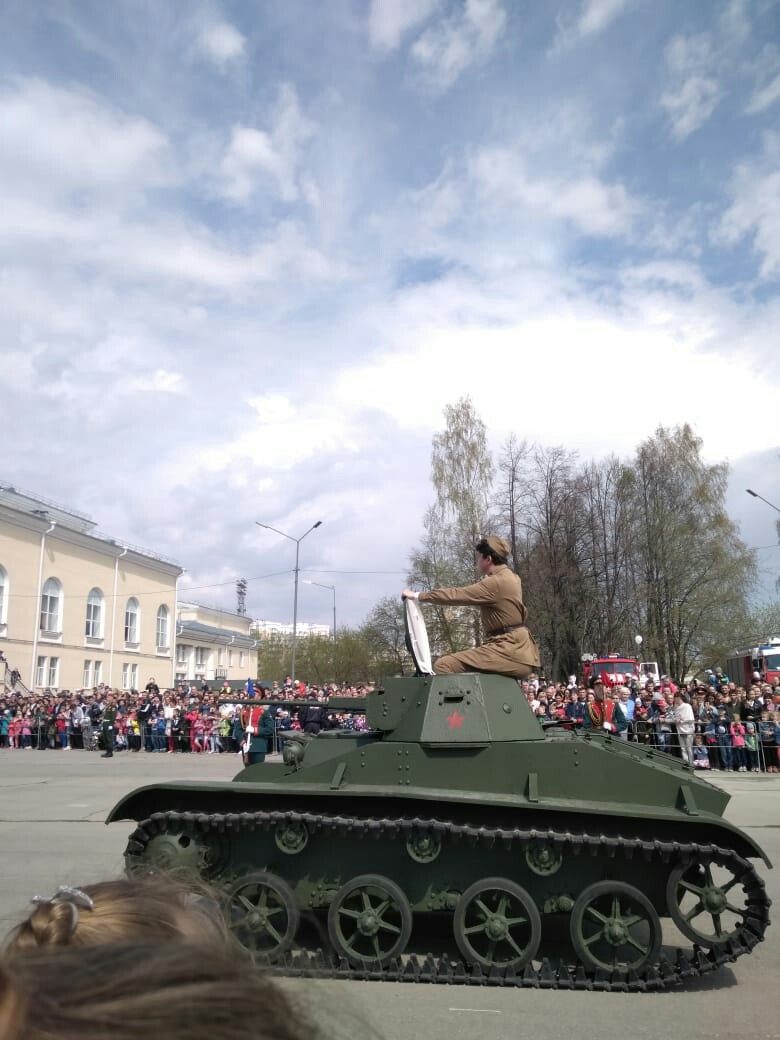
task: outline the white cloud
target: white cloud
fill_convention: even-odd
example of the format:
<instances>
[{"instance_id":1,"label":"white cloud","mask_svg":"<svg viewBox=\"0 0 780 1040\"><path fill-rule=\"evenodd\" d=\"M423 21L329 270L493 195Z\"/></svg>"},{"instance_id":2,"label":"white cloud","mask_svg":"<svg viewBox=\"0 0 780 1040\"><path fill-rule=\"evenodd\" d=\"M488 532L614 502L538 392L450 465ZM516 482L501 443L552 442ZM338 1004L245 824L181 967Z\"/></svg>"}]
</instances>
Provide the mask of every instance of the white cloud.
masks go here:
<instances>
[{"instance_id":1,"label":"white cloud","mask_svg":"<svg viewBox=\"0 0 780 1040\"><path fill-rule=\"evenodd\" d=\"M762 154L756 158L737 164L731 188L733 201L724 214L713 236L714 240L732 244L751 237L755 250L762 255L760 270L761 276L768 279L780 276L780 135L772 133L765 136Z\"/></svg>"},{"instance_id":2,"label":"white cloud","mask_svg":"<svg viewBox=\"0 0 780 1040\"><path fill-rule=\"evenodd\" d=\"M231 63L243 58L246 50L246 39L236 27L229 23L222 21L218 21L207 25L202 26L198 34L197 41L199 52L223 70Z\"/></svg>"},{"instance_id":3,"label":"white cloud","mask_svg":"<svg viewBox=\"0 0 780 1040\"><path fill-rule=\"evenodd\" d=\"M637 4L637 0L583 0L576 15L559 15L557 20L558 24L558 32L553 49L565 47L585 38L594 37L602 32L628 10Z\"/></svg>"},{"instance_id":4,"label":"white cloud","mask_svg":"<svg viewBox=\"0 0 780 1040\"><path fill-rule=\"evenodd\" d=\"M770 410L750 424L725 424L710 402L721 398L725 386L740 384L748 395L771 393L764 367L746 351L722 354L718 338L723 329L706 309L681 303L668 289L645 294L640 288L624 298L625 316L608 312L577 299L550 300L545 315L500 327L442 324L419 337L412 347L342 372L327 395L342 411L359 399L388 416L403 429L429 432L440 426L443 406L469 392L495 443L512 431L547 444L576 444L585 455L615 452L626 455L660 423L672 425L689 420L701 435L709 458L735 457L776 444L776 429ZM608 408L613 403L621 409L619 424L583 422L582 402ZM679 397L669 393L669 372L679 386L689 388L682 412ZM487 358L494 377L486 381L478 376L475 359ZM426 386L425 401L407 391L411 371L416 385ZM566 391L568 387L570 407L565 407Z\"/></svg>"},{"instance_id":5,"label":"white cloud","mask_svg":"<svg viewBox=\"0 0 780 1040\"><path fill-rule=\"evenodd\" d=\"M97 266L116 277L171 280L233 294L284 277L303 277L317 281L343 278L347 269L342 262L330 259L309 242L307 237L295 223L287 221L270 228L246 249L234 249L207 229L180 219L159 216L142 221L132 221L103 208L81 215L54 208L18 201L11 208L0 232L0 258L5 250L10 255L20 248L56 248L48 262L65 268L76 263Z\"/></svg>"},{"instance_id":6,"label":"white cloud","mask_svg":"<svg viewBox=\"0 0 780 1040\"><path fill-rule=\"evenodd\" d=\"M627 234L641 207L621 184L609 184L592 175L575 176L563 178L550 175L533 177L527 172L524 161L516 154L504 148L483 149L471 163L471 174L482 198L498 208L517 206L527 211L533 220L544 218L569 222L585 235L609 237Z\"/></svg>"},{"instance_id":7,"label":"white cloud","mask_svg":"<svg viewBox=\"0 0 780 1040\"><path fill-rule=\"evenodd\" d=\"M585 0L577 25L580 34L584 36L594 35L601 32L631 6L631 0Z\"/></svg>"},{"instance_id":8,"label":"white cloud","mask_svg":"<svg viewBox=\"0 0 780 1040\"><path fill-rule=\"evenodd\" d=\"M180 373L159 368L151 372L133 377L127 382L127 389L131 392L156 392L177 395L182 395L186 393L183 377Z\"/></svg>"},{"instance_id":9,"label":"white cloud","mask_svg":"<svg viewBox=\"0 0 780 1040\"><path fill-rule=\"evenodd\" d=\"M242 125L234 126L229 146L220 166L221 187L224 195L235 202L245 202L263 185L271 181L280 199L286 202L295 202L303 192L306 198L311 198L313 185L301 172L304 147L315 131L314 124L302 114L294 86L282 84L267 130Z\"/></svg>"},{"instance_id":10,"label":"white cloud","mask_svg":"<svg viewBox=\"0 0 780 1040\"><path fill-rule=\"evenodd\" d=\"M287 471L312 458L318 458L324 462L326 457L345 453L351 454L359 451L358 434L349 417L325 405L322 400L313 401L295 400L287 395L274 393L250 397L246 403L255 413L246 417L244 430L237 438L207 450L201 462L209 472L220 472L250 463L266 472Z\"/></svg>"},{"instance_id":11,"label":"white cloud","mask_svg":"<svg viewBox=\"0 0 780 1040\"><path fill-rule=\"evenodd\" d=\"M372 0L368 21L369 40L374 48L384 51L391 51L396 49L407 32L424 22L437 8L439 0Z\"/></svg>"},{"instance_id":12,"label":"white cloud","mask_svg":"<svg viewBox=\"0 0 780 1040\"><path fill-rule=\"evenodd\" d=\"M4 157L0 169L0 189L5 193L20 192L35 198L70 198L75 192L82 196L98 193L116 198L117 193L133 194L174 181L172 162L167 137L145 119L128 115L84 89L55 87L38 79L20 79L0 92L0 152Z\"/></svg>"},{"instance_id":13,"label":"white cloud","mask_svg":"<svg viewBox=\"0 0 780 1040\"><path fill-rule=\"evenodd\" d=\"M773 43L768 43L762 49L752 63L750 70L753 76L754 83L752 92L745 107L746 114L758 115L777 102L780 97L780 48Z\"/></svg>"},{"instance_id":14,"label":"white cloud","mask_svg":"<svg viewBox=\"0 0 780 1040\"><path fill-rule=\"evenodd\" d=\"M774 79L760 89L756 89L750 99L746 109L747 114L756 114L762 112L780 100L780 71L774 78Z\"/></svg>"},{"instance_id":15,"label":"white cloud","mask_svg":"<svg viewBox=\"0 0 780 1040\"><path fill-rule=\"evenodd\" d=\"M422 82L433 91L444 91L451 87L463 71L472 65L484 63L490 56L506 24L506 13L499 0L465 0L462 9L456 14L426 29L413 45L410 54L419 67Z\"/></svg>"},{"instance_id":16,"label":"white cloud","mask_svg":"<svg viewBox=\"0 0 780 1040\"><path fill-rule=\"evenodd\" d=\"M666 58L668 85L661 95L661 104L669 116L671 133L675 140L682 141L699 128L709 119L720 101L722 94L715 72L717 57L713 51L711 38L706 34L675 37L667 47Z\"/></svg>"}]
</instances>

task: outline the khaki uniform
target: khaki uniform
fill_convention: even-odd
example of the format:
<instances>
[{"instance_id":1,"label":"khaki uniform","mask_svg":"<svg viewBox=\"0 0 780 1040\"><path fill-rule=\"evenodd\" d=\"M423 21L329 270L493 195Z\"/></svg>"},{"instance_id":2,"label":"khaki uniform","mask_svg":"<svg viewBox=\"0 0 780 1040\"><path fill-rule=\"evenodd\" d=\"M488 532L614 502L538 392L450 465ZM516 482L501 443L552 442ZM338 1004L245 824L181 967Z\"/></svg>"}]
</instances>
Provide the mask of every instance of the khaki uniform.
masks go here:
<instances>
[{"instance_id":1,"label":"khaki uniform","mask_svg":"<svg viewBox=\"0 0 780 1040\"><path fill-rule=\"evenodd\" d=\"M522 600L521 579L506 565L500 563L478 583L460 588L438 589L419 593L419 602L439 605L476 606L480 608L483 630L488 638L482 645L462 652L444 656L434 663L434 672L444 674L478 671L496 673L523 679L540 666L539 654L534 638L525 626L527 612ZM500 631L510 626L520 626L505 632Z\"/></svg>"}]
</instances>

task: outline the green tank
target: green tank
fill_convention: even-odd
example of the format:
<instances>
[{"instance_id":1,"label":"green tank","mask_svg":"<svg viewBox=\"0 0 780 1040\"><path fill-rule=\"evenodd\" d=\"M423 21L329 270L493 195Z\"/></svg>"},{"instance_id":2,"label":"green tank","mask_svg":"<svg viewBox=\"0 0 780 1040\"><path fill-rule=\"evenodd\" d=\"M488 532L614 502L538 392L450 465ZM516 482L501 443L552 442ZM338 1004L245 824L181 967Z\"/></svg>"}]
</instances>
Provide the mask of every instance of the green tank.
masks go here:
<instances>
[{"instance_id":1,"label":"green tank","mask_svg":"<svg viewBox=\"0 0 780 1040\"><path fill-rule=\"evenodd\" d=\"M106 821L138 820L125 853L129 869L194 870L220 888L235 935L256 957L286 974L622 990L653 990L715 969L751 950L765 936L770 901L752 860L769 860L752 838L722 818L729 798L670 755L596 731L541 726L515 680L493 674L387 678L364 702L331 700L330 710L365 710L367 730L288 733L282 760L247 767L228 783L183 782L142 787L121 800Z\"/></svg>"}]
</instances>

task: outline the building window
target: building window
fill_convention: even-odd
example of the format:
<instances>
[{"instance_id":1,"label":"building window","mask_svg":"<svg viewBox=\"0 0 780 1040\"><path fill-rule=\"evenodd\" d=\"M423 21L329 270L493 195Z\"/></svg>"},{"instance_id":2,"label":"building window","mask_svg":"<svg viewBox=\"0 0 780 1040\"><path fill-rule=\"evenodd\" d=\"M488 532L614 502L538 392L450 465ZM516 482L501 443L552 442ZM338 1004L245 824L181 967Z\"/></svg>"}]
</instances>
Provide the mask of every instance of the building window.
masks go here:
<instances>
[{"instance_id":1,"label":"building window","mask_svg":"<svg viewBox=\"0 0 780 1040\"><path fill-rule=\"evenodd\" d=\"M0 565L0 626L6 625L7 621L7 610L9 595L8 576L6 570Z\"/></svg>"},{"instance_id":2,"label":"building window","mask_svg":"<svg viewBox=\"0 0 780 1040\"><path fill-rule=\"evenodd\" d=\"M95 686L99 685L102 681L102 661L98 660L94 661L93 682Z\"/></svg>"},{"instance_id":3,"label":"building window","mask_svg":"<svg viewBox=\"0 0 780 1040\"><path fill-rule=\"evenodd\" d=\"M82 688L88 688L92 686L92 660L85 660L84 664L82 680Z\"/></svg>"},{"instance_id":4,"label":"building window","mask_svg":"<svg viewBox=\"0 0 780 1040\"><path fill-rule=\"evenodd\" d=\"M36 678L35 683L36 687L43 687L45 683L46 666L47 660L45 656L38 656L36 668Z\"/></svg>"},{"instance_id":5,"label":"building window","mask_svg":"<svg viewBox=\"0 0 780 1040\"><path fill-rule=\"evenodd\" d=\"M224 648L218 648L218 665L223 667L225 659L225 652Z\"/></svg>"},{"instance_id":6,"label":"building window","mask_svg":"<svg viewBox=\"0 0 780 1040\"><path fill-rule=\"evenodd\" d=\"M137 689L138 675L138 665L134 663L133 664L125 663L123 665L123 690L132 690Z\"/></svg>"},{"instance_id":7,"label":"building window","mask_svg":"<svg viewBox=\"0 0 780 1040\"><path fill-rule=\"evenodd\" d=\"M62 585L56 578L48 578L43 587L41 599L40 622L40 629L42 633L61 634L62 628Z\"/></svg>"},{"instance_id":8,"label":"building window","mask_svg":"<svg viewBox=\"0 0 780 1040\"><path fill-rule=\"evenodd\" d=\"M138 600L133 597L127 600L125 611L124 634L125 643L136 645L139 643L139 605Z\"/></svg>"},{"instance_id":9,"label":"building window","mask_svg":"<svg viewBox=\"0 0 780 1040\"><path fill-rule=\"evenodd\" d=\"M90 591L87 600L85 634L88 639L102 639L104 632L104 599L102 591L96 587Z\"/></svg>"},{"instance_id":10,"label":"building window","mask_svg":"<svg viewBox=\"0 0 780 1040\"><path fill-rule=\"evenodd\" d=\"M176 659L178 664L186 664L190 647L185 644L178 644L177 646Z\"/></svg>"},{"instance_id":11,"label":"building window","mask_svg":"<svg viewBox=\"0 0 780 1040\"><path fill-rule=\"evenodd\" d=\"M48 664L48 677L47 686L51 688L57 688L58 684L59 658L57 657L50 657Z\"/></svg>"},{"instance_id":12,"label":"building window","mask_svg":"<svg viewBox=\"0 0 780 1040\"><path fill-rule=\"evenodd\" d=\"M157 611L156 620L156 645L158 649L167 649L169 645L169 613L167 605L161 605Z\"/></svg>"},{"instance_id":13,"label":"building window","mask_svg":"<svg viewBox=\"0 0 780 1040\"><path fill-rule=\"evenodd\" d=\"M239 668L243 668L245 664L245 655L243 651L239 651Z\"/></svg>"},{"instance_id":14,"label":"building window","mask_svg":"<svg viewBox=\"0 0 780 1040\"><path fill-rule=\"evenodd\" d=\"M228 650L228 667L233 667L234 661L234 651L230 650Z\"/></svg>"},{"instance_id":15,"label":"building window","mask_svg":"<svg viewBox=\"0 0 780 1040\"><path fill-rule=\"evenodd\" d=\"M207 653L206 648L201 647L197 647L196 650L195 661L196 667L201 668L206 666Z\"/></svg>"}]
</instances>

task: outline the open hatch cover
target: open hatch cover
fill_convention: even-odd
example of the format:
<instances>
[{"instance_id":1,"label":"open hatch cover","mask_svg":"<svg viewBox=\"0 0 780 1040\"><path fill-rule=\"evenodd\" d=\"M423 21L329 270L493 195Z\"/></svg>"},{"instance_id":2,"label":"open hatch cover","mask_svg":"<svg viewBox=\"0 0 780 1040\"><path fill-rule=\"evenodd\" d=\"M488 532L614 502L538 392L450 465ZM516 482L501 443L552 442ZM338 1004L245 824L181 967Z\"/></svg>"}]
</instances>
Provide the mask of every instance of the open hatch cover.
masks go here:
<instances>
[{"instance_id":1,"label":"open hatch cover","mask_svg":"<svg viewBox=\"0 0 780 1040\"><path fill-rule=\"evenodd\" d=\"M434 671L432 666L430 650L426 627L423 616L417 601L413 599L405 599L405 610L406 646L413 658L418 674L433 675Z\"/></svg>"}]
</instances>

